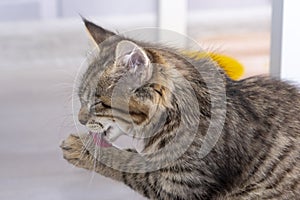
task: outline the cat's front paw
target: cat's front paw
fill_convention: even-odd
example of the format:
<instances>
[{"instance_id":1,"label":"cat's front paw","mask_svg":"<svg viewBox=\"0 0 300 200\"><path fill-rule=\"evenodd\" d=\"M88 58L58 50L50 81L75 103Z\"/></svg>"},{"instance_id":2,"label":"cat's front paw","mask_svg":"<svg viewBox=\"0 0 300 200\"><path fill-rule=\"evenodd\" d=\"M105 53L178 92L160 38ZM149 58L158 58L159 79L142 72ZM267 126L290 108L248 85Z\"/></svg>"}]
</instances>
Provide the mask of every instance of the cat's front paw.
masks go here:
<instances>
[{"instance_id":1,"label":"cat's front paw","mask_svg":"<svg viewBox=\"0 0 300 200\"><path fill-rule=\"evenodd\" d=\"M86 157L88 156L88 152L84 147L82 140L82 138L77 135L71 134L64 140L60 146L62 148L63 154L64 159L65 159L70 163L76 166L85 168L85 162L87 158Z\"/></svg>"}]
</instances>

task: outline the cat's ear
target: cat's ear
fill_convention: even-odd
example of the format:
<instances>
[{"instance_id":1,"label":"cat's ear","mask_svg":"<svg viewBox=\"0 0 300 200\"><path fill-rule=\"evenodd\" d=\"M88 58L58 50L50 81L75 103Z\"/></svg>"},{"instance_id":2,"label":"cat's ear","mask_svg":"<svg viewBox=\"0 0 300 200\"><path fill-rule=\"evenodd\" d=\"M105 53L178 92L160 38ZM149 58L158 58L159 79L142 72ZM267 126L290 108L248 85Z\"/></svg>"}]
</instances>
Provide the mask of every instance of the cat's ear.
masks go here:
<instances>
[{"instance_id":1,"label":"cat's ear","mask_svg":"<svg viewBox=\"0 0 300 200\"><path fill-rule=\"evenodd\" d=\"M89 21L83 17L82 18L82 19L88 32L96 44L98 45L108 38L115 35L116 34L103 28Z\"/></svg>"},{"instance_id":2,"label":"cat's ear","mask_svg":"<svg viewBox=\"0 0 300 200\"><path fill-rule=\"evenodd\" d=\"M124 41L119 42L116 49L116 61L117 65L124 66L133 77L138 84L143 84L150 80L152 76L153 69L150 60L145 51L141 47L136 44L132 42L127 40L122 40Z\"/></svg>"}]
</instances>

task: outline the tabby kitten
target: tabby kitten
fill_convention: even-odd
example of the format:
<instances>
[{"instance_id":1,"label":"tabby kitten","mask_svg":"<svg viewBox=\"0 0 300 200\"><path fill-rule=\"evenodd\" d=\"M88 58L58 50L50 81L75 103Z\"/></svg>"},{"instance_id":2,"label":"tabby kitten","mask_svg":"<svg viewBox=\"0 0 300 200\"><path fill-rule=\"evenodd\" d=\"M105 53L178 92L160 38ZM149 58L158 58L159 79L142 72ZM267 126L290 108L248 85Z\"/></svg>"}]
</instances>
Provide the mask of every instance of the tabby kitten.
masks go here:
<instances>
[{"instance_id":1,"label":"tabby kitten","mask_svg":"<svg viewBox=\"0 0 300 200\"><path fill-rule=\"evenodd\" d=\"M89 134L79 136L71 134L61 145L65 159L76 166L97 172L102 175L124 183L147 198L158 200L180 200L213 199L217 200L280 199L300 199L300 94L296 87L281 81L266 77L254 77L239 81L230 80L215 63L205 58L197 61L183 56L175 49L133 40L106 30L84 19L87 29L99 47L99 53L84 75L78 92L82 106L79 113L79 121L90 130ZM138 153L134 150L121 151L111 144L122 134L131 134L135 137L144 137L144 150ZM220 133L215 143L209 143L213 148L203 155L201 150L209 130L212 135ZM219 118L212 126L213 115ZM212 85L207 84L207 80L211 80ZM224 91L225 97L220 95Z\"/></svg>"}]
</instances>

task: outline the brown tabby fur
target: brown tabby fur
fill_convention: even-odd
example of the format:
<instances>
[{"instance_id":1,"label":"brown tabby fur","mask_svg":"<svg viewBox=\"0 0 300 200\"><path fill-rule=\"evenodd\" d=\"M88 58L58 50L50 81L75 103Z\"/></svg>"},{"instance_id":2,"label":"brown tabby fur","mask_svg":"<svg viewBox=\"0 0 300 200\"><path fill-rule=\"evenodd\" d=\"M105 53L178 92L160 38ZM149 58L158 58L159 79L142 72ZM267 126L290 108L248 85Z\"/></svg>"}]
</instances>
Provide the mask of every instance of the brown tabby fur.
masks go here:
<instances>
[{"instance_id":1,"label":"brown tabby fur","mask_svg":"<svg viewBox=\"0 0 300 200\"><path fill-rule=\"evenodd\" d=\"M144 140L145 146L144 152L154 152L167 146L174 135L174 131L179 127L180 115L179 107L191 100L189 95L183 95L184 103L175 98L174 93L180 89L184 91L186 86L180 78L171 73L175 70L181 73L185 79L189 81L197 97L200 112L198 132L192 143L182 156L160 169L142 172L139 168L122 171L117 170L118 165L135 161L134 153L127 157L118 158L119 162L112 162L112 167L107 166L96 160L91 152L85 146L82 139L75 135L70 135L61 145L65 159L78 167L93 170L102 175L123 183L147 198L158 200L188 200L205 199L228 200L271 199L300 199L300 94L297 88L287 83L268 77L254 77L239 81L232 81L208 59L197 61L178 55L176 50L164 47L131 40L119 35L112 39L105 40L114 34L86 20L85 24L92 36L98 44L106 40L102 45L98 56L89 67L84 76L79 91L79 95L82 105L79 115L80 122L84 124L110 118L112 121L116 117L127 123L129 117L142 128L141 130L147 132L147 127L153 128L153 124L158 123L162 113L166 114L166 122L163 127L158 129L156 135ZM114 83L122 75L122 71L116 71L115 53L117 44L124 40L128 40L136 44L144 50L151 62L162 64L154 67L151 79L155 79L155 84L144 82L132 93L129 103L129 113L123 112L121 108L113 108L111 102ZM221 74L221 79L217 80L225 83L227 107L225 122L221 135L216 145L206 157L199 159L199 151L210 122L211 100L203 76L213 79L216 68ZM107 149L111 158L119 156L113 147ZM101 104L96 106L92 109L88 106L101 98ZM114 100L122 104L124 100L124 96L116 96ZM206 72L200 74L195 70L194 65ZM189 131L182 132L182 137L189 136ZM171 87L166 87L157 83L164 82ZM166 155L159 155L159 159L165 159ZM111 113L115 109L117 117ZM108 156L101 159L110 159ZM84 139L89 135L83 135ZM101 71L104 75L100 76ZM150 111L154 108L155 112Z\"/></svg>"}]
</instances>

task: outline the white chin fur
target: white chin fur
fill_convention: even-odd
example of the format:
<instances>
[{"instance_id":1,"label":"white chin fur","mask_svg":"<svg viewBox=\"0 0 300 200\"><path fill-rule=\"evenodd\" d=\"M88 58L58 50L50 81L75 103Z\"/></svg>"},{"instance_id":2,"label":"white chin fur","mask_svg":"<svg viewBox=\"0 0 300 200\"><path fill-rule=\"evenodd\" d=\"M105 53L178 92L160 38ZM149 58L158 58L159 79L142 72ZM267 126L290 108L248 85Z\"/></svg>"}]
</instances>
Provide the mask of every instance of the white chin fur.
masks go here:
<instances>
[{"instance_id":1,"label":"white chin fur","mask_svg":"<svg viewBox=\"0 0 300 200\"><path fill-rule=\"evenodd\" d=\"M98 124L97 126L92 124L87 125L87 128L92 132L101 134L106 133L105 136L105 137L109 142L113 142L117 140L120 136L126 134L117 126L119 125L110 120L102 120L101 123L103 125L101 128Z\"/></svg>"},{"instance_id":2,"label":"white chin fur","mask_svg":"<svg viewBox=\"0 0 300 200\"><path fill-rule=\"evenodd\" d=\"M124 132L122 132L120 128L115 124L111 124L109 130L108 128L107 137L110 142L113 142L117 140L120 136L124 134Z\"/></svg>"}]
</instances>

